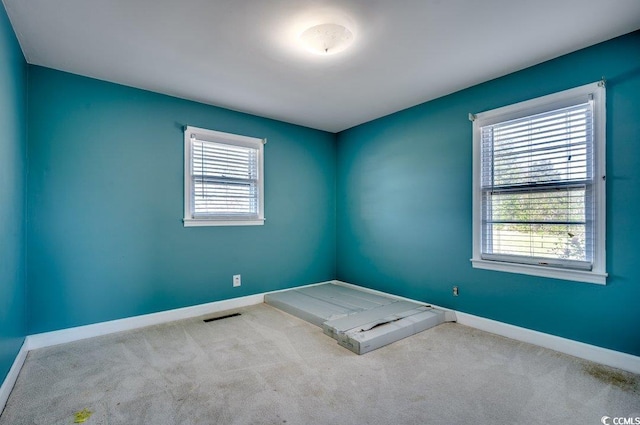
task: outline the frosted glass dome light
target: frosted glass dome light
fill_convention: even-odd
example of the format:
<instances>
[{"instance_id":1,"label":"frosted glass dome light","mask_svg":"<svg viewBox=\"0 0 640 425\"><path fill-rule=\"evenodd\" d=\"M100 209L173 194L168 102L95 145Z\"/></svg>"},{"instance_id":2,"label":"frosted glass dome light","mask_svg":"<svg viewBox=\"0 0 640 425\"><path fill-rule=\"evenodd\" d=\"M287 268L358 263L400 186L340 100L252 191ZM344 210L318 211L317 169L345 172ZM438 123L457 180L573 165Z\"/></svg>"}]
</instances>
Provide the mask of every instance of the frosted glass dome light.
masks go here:
<instances>
[{"instance_id":1,"label":"frosted glass dome light","mask_svg":"<svg viewBox=\"0 0 640 425\"><path fill-rule=\"evenodd\" d=\"M345 26L333 23L326 23L313 26L307 29L300 34L300 39L307 49L313 53L325 55L338 53L346 49L353 42L353 33Z\"/></svg>"}]
</instances>

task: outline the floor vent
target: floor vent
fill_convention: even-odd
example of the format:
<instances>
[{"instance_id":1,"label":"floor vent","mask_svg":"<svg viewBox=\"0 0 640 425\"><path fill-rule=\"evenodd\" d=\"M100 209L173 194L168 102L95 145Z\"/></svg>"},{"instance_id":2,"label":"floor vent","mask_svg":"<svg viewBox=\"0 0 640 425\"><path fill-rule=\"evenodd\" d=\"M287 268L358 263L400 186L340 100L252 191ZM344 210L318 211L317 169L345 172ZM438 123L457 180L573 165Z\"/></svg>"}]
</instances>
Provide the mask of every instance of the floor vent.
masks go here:
<instances>
[{"instance_id":1,"label":"floor vent","mask_svg":"<svg viewBox=\"0 0 640 425\"><path fill-rule=\"evenodd\" d=\"M240 313L232 313L234 314L230 314L218 317L205 319L203 321L206 323L213 322L211 321L216 321L233 317L239 316L242 314Z\"/></svg>"}]
</instances>

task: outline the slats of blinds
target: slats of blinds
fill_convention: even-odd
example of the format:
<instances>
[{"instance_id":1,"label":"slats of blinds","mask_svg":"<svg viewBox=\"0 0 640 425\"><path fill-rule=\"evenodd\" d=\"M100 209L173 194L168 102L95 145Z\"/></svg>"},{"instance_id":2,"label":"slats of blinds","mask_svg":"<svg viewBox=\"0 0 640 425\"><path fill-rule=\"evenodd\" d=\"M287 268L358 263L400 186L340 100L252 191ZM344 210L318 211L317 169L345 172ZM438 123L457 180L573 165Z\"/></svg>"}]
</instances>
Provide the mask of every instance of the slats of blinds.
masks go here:
<instances>
[{"instance_id":1,"label":"slats of blinds","mask_svg":"<svg viewBox=\"0 0 640 425\"><path fill-rule=\"evenodd\" d=\"M593 216L590 200L592 196L592 151L593 129L591 103L586 103L510 121L481 127L482 157L481 180L482 191L483 245L483 256L493 258L498 257L505 261L514 256L533 264L547 263L580 268L589 268L593 253L593 238L591 234L589 223Z\"/></svg>"},{"instance_id":2,"label":"slats of blinds","mask_svg":"<svg viewBox=\"0 0 640 425\"><path fill-rule=\"evenodd\" d=\"M592 139L592 116L590 102L542 114L484 127L481 132L483 161L482 174L482 187L496 189L542 182L554 182L585 181L590 178L588 164L591 160L591 153L588 147L588 141Z\"/></svg>"},{"instance_id":3,"label":"slats of blinds","mask_svg":"<svg viewBox=\"0 0 640 425\"><path fill-rule=\"evenodd\" d=\"M213 216L257 216L258 212L257 198L258 182L258 150L254 148L230 145L222 143L198 140L192 140L192 149L193 211L194 217Z\"/></svg>"}]
</instances>

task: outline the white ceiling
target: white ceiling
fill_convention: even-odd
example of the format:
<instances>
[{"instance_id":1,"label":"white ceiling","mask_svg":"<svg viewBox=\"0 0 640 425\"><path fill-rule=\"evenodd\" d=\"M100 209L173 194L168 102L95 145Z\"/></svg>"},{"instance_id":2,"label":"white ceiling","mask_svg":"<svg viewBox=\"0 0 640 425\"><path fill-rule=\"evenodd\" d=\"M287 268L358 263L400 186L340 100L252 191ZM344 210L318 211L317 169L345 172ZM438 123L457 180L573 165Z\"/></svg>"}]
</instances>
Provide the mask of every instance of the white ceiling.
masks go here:
<instances>
[{"instance_id":1,"label":"white ceiling","mask_svg":"<svg viewBox=\"0 0 640 425\"><path fill-rule=\"evenodd\" d=\"M594 44L640 28L640 0L220 0L3 0L28 63L39 65L332 132L336 132ZM349 23L356 39L347 51L327 57L306 52L296 40L302 30L329 19Z\"/></svg>"}]
</instances>

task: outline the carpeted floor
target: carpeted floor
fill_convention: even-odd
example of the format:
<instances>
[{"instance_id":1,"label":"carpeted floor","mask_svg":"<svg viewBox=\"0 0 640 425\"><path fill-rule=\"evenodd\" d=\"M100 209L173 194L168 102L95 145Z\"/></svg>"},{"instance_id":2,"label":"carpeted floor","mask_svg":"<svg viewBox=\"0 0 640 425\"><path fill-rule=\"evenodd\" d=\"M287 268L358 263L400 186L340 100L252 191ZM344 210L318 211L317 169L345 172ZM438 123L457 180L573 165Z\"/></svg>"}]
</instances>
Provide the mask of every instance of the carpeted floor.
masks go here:
<instances>
[{"instance_id":1,"label":"carpeted floor","mask_svg":"<svg viewBox=\"0 0 640 425\"><path fill-rule=\"evenodd\" d=\"M177 424L396 424L563 424L598 425L603 416L631 418L640 417L640 376L605 367L449 322L359 357L338 345L317 327L263 304L240 310L241 316L205 323L198 318L31 351L0 420L1 425L38 424L54 425L74 423L74 413L86 409L93 413L84 424L137 424L154 425Z\"/></svg>"}]
</instances>

